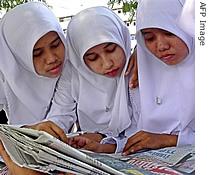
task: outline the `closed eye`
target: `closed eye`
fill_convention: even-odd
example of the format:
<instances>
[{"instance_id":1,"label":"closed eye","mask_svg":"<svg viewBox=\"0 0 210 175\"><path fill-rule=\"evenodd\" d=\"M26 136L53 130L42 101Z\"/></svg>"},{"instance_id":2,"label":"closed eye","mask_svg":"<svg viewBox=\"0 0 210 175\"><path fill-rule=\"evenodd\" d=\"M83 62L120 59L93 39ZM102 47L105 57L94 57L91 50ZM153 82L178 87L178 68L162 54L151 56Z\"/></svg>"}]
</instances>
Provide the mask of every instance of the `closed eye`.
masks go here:
<instances>
[{"instance_id":1,"label":"closed eye","mask_svg":"<svg viewBox=\"0 0 210 175\"><path fill-rule=\"evenodd\" d=\"M152 33L148 32L142 32L143 36L145 41L152 41L154 39L154 35Z\"/></svg>"},{"instance_id":2,"label":"closed eye","mask_svg":"<svg viewBox=\"0 0 210 175\"><path fill-rule=\"evenodd\" d=\"M41 55L43 53L42 49L34 49L33 52L33 57L37 57Z\"/></svg>"},{"instance_id":3,"label":"closed eye","mask_svg":"<svg viewBox=\"0 0 210 175\"><path fill-rule=\"evenodd\" d=\"M112 53L111 52L115 51L115 50L117 46L117 45L113 43L110 43L106 46L105 47L106 52Z\"/></svg>"},{"instance_id":4,"label":"closed eye","mask_svg":"<svg viewBox=\"0 0 210 175\"><path fill-rule=\"evenodd\" d=\"M165 35L169 36L173 36L171 37L175 36L177 36L172 33L167 31L165 31Z\"/></svg>"},{"instance_id":5,"label":"closed eye","mask_svg":"<svg viewBox=\"0 0 210 175\"><path fill-rule=\"evenodd\" d=\"M60 45L61 41L59 37L51 43L51 48L56 48Z\"/></svg>"},{"instance_id":6,"label":"closed eye","mask_svg":"<svg viewBox=\"0 0 210 175\"><path fill-rule=\"evenodd\" d=\"M86 60L89 61L95 61L96 60L98 56L95 54L89 54L83 58Z\"/></svg>"}]
</instances>

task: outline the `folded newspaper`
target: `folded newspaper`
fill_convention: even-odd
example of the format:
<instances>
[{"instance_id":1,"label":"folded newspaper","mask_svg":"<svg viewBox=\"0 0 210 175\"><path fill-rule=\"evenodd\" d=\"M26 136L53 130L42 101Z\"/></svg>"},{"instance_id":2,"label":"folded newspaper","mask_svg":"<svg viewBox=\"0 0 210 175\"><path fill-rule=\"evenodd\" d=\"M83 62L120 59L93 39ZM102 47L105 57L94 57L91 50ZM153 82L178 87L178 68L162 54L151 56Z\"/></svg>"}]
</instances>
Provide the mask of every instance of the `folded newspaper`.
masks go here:
<instances>
[{"instance_id":1,"label":"folded newspaper","mask_svg":"<svg viewBox=\"0 0 210 175\"><path fill-rule=\"evenodd\" d=\"M119 154L102 154L79 150L76 149L62 142L54 137L43 131L39 131L26 128L18 128L11 125L0 125L0 138L7 152L13 161L20 166L32 169L49 174L57 174L60 172L66 172L78 175L106 175L110 174L117 175L131 174L139 175L168 174L178 175L181 174L194 174L194 146L179 147L173 147L156 150L151 150L144 152L139 152L135 154L127 156L123 156Z\"/></svg>"}]
</instances>

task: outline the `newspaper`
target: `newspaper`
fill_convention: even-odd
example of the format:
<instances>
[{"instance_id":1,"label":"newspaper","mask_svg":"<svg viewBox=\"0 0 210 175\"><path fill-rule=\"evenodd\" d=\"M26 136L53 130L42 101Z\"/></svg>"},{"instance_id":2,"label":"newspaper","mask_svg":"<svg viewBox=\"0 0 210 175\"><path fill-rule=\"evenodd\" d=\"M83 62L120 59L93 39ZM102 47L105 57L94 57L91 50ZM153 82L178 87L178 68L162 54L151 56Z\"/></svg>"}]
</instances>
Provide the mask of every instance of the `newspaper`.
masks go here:
<instances>
[{"instance_id":1,"label":"newspaper","mask_svg":"<svg viewBox=\"0 0 210 175\"><path fill-rule=\"evenodd\" d=\"M134 175L147 175L162 174L166 175L194 174L194 146L179 147L173 147L156 150L152 150L140 152L131 155L125 156L118 154L100 154L82 150L78 150L64 143L45 132L24 128L19 128L9 125L0 125L0 138L6 150L14 162L20 166L32 169L49 174L57 174L60 172L66 172L78 175L106 175L110 174L117 175L122 175L127 174Z\"/></svg>"},{"instance_id":2,"label":"newspaper","mask_svg":"<svg viewBox=\"0 0 210 175\"><path fill-rule=\"evenodd\" d=\"M8 168L9 167L5 166L0 170L0 175L9 175Z\"/></svg>"},{"instance_id":3,"label":"newspaper","mask_svg":"<svg viewBox=\"0 0 210 175\"><path fill-rule=\"evenodd\" d=\"M155 150L145 150L131 155L125 156L120 155L122 154L101 154L85 151L89 156L93 157L102 162L126 174L135 175L144 175L142 174L148 175L152 174L171 175L191 175L195 174L195 149L193 145L188 145L181 147L169 147L161 149ZM147 171L143 173L142 169Z\"/></svg>"},{"instance_id":4,"label":"newspaper","mask_svg":"<svg viewBox=\"0 0 210 175\"><path fill-rule=\"evenodd\" d=\"M124 175L124 173L120 172L93 158L80 151L75 149L68 145L55 138L47 133L42 131L38 131L26 128L17 128L10 125L0 125L0 138L7 152L11 158L15 163L21 167L25 167L49 174L56 174L60 172L65 172L77 174L88 174L107 175L109 174Z\"/></svg>"}]
</instances>

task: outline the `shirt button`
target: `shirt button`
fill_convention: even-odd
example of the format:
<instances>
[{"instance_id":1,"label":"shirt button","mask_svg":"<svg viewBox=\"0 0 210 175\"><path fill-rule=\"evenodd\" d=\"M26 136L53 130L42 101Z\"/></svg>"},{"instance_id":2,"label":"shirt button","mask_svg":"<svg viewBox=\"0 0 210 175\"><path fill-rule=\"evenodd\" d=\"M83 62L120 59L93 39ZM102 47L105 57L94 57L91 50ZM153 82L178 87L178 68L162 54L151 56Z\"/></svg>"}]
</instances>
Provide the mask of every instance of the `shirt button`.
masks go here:
<instances>
[{"instance_id":1,"label":"shirt button","mask_svg":"<svg viewBox=\"0 0 210 175\"><path fill-rule=\"evenodd\" d=\"M110 109L111 108L106 107L105 111L108 112Z\"/></svg>"},{"instance_id":2,"label":"shirt button","mask_svg":"<svg viewBox=\"0 0 210 175\"><path fill-rule=\"evenodd\" d=\"M155 100L157 105L161 105L162 103L162 99L160 97L156 97Z\"/></svg>"}]
</instances>

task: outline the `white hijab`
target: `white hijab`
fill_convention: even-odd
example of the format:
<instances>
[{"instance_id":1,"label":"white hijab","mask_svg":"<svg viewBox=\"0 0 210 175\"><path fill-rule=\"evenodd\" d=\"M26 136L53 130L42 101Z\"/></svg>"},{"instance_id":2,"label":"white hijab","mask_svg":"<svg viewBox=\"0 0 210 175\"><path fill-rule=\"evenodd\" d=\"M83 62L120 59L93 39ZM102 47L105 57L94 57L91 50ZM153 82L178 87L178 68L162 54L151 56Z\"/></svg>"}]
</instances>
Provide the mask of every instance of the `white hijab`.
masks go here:
<instances>
[{"instance_id":1,"label":"white hijab","mask_svg":"<svg viewBox=\"0 0 210 175\"><path fill-rule=\"evenodd\" d=\"M72 18L68 26L67 41L69 57L70 60L76 70L73 75L73 82L77 77L79 82L75 83L72 83L73 96L77 99L78 103L79 122L81 129L104 132L102 133L108 133L113 136L116 136L130 125L130 114L128 100L128 85L127 78L123 77L129 60L130 54L130 35L128 30L124 23L116 14L106 7L92 7L94 8L89 8L82 11ZM87 50L99 44L108 42L112 42L117 44L124 50L126 58L126 64L120 77L110 78L92 72L85 64L83 57Z\"/></svg>"},{"instance_id":2,"label":"white hijab","mask_svg":"<svg viewBox=\"0 0 210 175\"><path fill-rule=\"evenodd\" d=\"M140 0L138 5L137 16L137 43L138 41L137 49L139 65L140 96L141 104L141 129L152 132L165 133L177 132L184 129L190 122L193 122L195 113L194 108L194 88L195 84L194 75L194 64L195 60L194 55L194 43L193 38L179 28L177 24L177 20L182 10L183 4L180 0ZM146 28L160 28L171 32L183 40L186 44L189 50L189 55L179 64L172 66L167 65L154 56L146 47L140 30Z\"/></svg>"},{"instance_id":3,"label":"white hijab","mask_svg":"<svg viewBox=\"0 0 210 175\"><path fill-rule=\"evenodd\" d=\"M0 28L0 34L1 50L2 50L0 62L0 70L4 77L4 89L7 102L7 114L9 118L9 123L13 124L34 123L44 119L54 92L54 89L58 78L49 78L37 75L33 63L33 48L36 42L44 35L51 31L56 31L65 44L65 38L62 30L56 18L49 8L42 3L36 2L30 2L18 6L6 13L1 21Z\"/></svg>"},{"instance_id":4,"label":"white hijab","mask_svg":"<svg viewBox=\"0 0 210 175\"><path fill-rule=\"evenodd\" d=\"M193 37L195 36L195 0L186 0L186 1L183 8L179 21L179 24L181 28L184 28L182 29Z\"/></svg>"}]
</instances>

